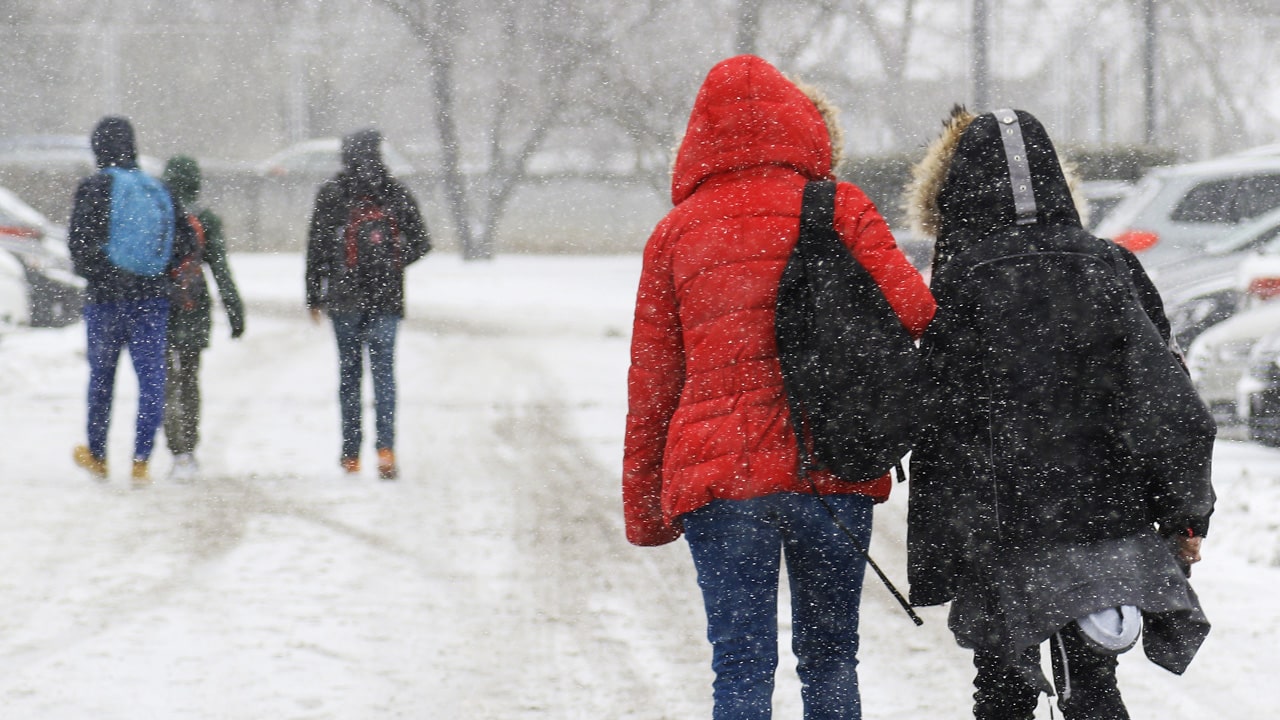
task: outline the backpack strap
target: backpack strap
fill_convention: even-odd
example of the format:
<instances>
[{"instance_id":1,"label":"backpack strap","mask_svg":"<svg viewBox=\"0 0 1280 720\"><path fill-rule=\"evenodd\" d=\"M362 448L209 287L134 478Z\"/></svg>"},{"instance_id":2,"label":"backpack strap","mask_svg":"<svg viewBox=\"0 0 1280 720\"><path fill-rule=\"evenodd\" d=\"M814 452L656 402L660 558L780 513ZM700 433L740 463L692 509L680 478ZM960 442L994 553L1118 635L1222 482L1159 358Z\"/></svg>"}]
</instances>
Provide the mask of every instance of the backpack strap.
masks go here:
<instances>
[{"instance_id":1,"label":"backpack strap","mask_svg":"<svg viewBox=\"0 0 1280 720\"><path fill-rule=\"evenodd\" d=\"M187 219L194 232L195 237L198 250L202 252L206 244L206 231L204 225L199 219L196 213L187 213Z\"/></svg>"},{"instance_id":2,"label":"backpack strap","mask_svg":"<svg viewBox=\"0 0 1280 720\"><path fill-rule=\"evenodd\" d=\"M836 183L828 180L806 182L803 193L798 236L795 253L802 254L821 243L825 234L834 231L834 209L836 190ZM799 455L799 470L801 477L807 477L810 473L819 469L816 459L809 445L808 437L805 431L801 408L793 404L791 408L791 422L796 438Z\"/></svg>"},{"instance_id":3,"label":"backpack strap","mask_svg":"<svg viewBox=\"0 0 1280 720\"><path fill-rule=\"evenodd\" d=\"M800 224L800 234L796 244L817 242L825 232L834 228L836 183L828 180L807 182L803 193Z\"/></svg>"}]
</instances>

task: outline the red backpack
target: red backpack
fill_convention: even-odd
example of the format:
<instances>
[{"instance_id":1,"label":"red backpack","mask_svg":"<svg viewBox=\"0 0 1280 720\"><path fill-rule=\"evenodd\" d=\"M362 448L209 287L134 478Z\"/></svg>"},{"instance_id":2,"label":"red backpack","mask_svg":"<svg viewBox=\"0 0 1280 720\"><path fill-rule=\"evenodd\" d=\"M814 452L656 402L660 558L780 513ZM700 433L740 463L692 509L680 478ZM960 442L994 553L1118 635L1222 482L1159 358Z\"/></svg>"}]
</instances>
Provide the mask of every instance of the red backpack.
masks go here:
<instances>
[{"instance_id":1,"label":"red backpack","mask_svg":"<svg viewBox=\"0 0 1280 720\"><path fill-rule=\"evenodd\" d=\"M184 311L191 311L195 309L200 298L200 288L203 284L203 254L206 242L206 233L203 225L195 214L187 213L186 218L194 231L196 242L191 253L184 257L179 264L170 271L171 279L170 301L172 308Z\"/></svg>"},{"instance_id":2,"label":"red backpack","mask_svg":"<svg viewBox=\"0 0 1280 720\"><path fill-rule=\"evenodd\" d=\"M344 245L345 268L363 280L377 280L391 277L402 268L402 242L396 221L385 209L371 198L364 196L352 205L343 233Z\"/></svg>"}]
</instances>

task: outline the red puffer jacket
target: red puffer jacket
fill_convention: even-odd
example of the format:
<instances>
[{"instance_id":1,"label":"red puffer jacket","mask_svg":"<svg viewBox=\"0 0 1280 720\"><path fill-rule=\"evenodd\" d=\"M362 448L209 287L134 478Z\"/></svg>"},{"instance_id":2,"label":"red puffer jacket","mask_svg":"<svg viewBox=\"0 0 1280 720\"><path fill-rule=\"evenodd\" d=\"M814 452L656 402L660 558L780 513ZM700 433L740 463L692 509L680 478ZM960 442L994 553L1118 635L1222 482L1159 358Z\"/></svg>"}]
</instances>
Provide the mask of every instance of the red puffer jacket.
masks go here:
<instances>
[{"instance_id":1,"label":"red puffer jacket","mask_svg":"<svg viewBox=\"0 0 1280 720\"><path fill-rule=\"evenodd\" d=\"M797 449L789 418L774 335L776 287L797 237L804 183L831 176L831 140L815 104L770 64L754 56L738 56L713 67L700 90L672 173L673 208L655 229L645 249L633 331L623 478L623 499L628 540L637 545L660 545L680 537L679 517L715 499L747 499L780 492L811 492L808 482L797 475ZM839 183L836 201L836 223L842 238L874 278L908 330L918 338L934 314L935 304L925 283L897 247L883 219L868 198L852 184ZM822 473L814 478L821 493L863 493L881 501L889 497L890 478L850 485Z\"/></svg>"}]
</instances>

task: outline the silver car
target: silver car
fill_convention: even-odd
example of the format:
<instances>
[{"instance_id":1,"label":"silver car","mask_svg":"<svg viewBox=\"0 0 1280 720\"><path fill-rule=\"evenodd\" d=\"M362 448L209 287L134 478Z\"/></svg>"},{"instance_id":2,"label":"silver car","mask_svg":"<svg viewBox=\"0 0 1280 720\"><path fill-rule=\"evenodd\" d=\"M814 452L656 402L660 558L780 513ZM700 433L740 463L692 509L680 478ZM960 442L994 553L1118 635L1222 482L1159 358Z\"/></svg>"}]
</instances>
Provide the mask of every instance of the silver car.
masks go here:
<instances>
[{"instance_id":1,"label":"silver car","mask_svg":"<svg viewBox=\"0 0 1280 720\"><path fill-rule=\"evenodd\" d=\"M1156 168L1149 171L1132 194L1115 207L1096 228L1096 235L1111 239L1135 252L1147 270L1158 274L1161 269L1179 261L1202 256L1211 243L1224 237L1242 223L1280 207L1280 156L1262 155L1258 156L1234 156L1203 162Z\"/></svg>"},{"instance_id":2,"label":"silver car","mask_svg":"<svg viewBox=\"0 0 1280 720\"><path fill-rule=\"evenodd\" d=\"M1240 287L1238 278L1243 264L1253 255L1280 256L1280 208L1242 223L1225 236L1208 244L1202 254L1160 268L1150 273L1162 296L1175 337L1181 347L1187 348L1198 335L1214 325L1231 317L1239 309L1245 288Z\"/></svg>"}]
</instances>

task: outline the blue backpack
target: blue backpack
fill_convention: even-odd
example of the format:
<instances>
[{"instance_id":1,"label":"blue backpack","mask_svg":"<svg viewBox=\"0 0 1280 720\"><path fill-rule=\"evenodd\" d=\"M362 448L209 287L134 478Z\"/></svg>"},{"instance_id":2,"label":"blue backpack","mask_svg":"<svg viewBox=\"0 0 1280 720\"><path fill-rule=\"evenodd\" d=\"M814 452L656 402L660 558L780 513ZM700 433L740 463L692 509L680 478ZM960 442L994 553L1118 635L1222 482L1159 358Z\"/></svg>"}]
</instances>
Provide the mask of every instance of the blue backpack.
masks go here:
<instances>
[{"instance_id":1,"label":"blue backpack","mask_svg":"<svg viewBox=\"0 0 1280 720\"><path fill-rule=\"evenodd\" d=\"M105 253L114 265L134 275L157 276L163 274L170 263L175 235L173 202L168 191L162 183L136 168L109 167L104 170L112 179L108 240Z\"/></svg>"}]
</instances>

